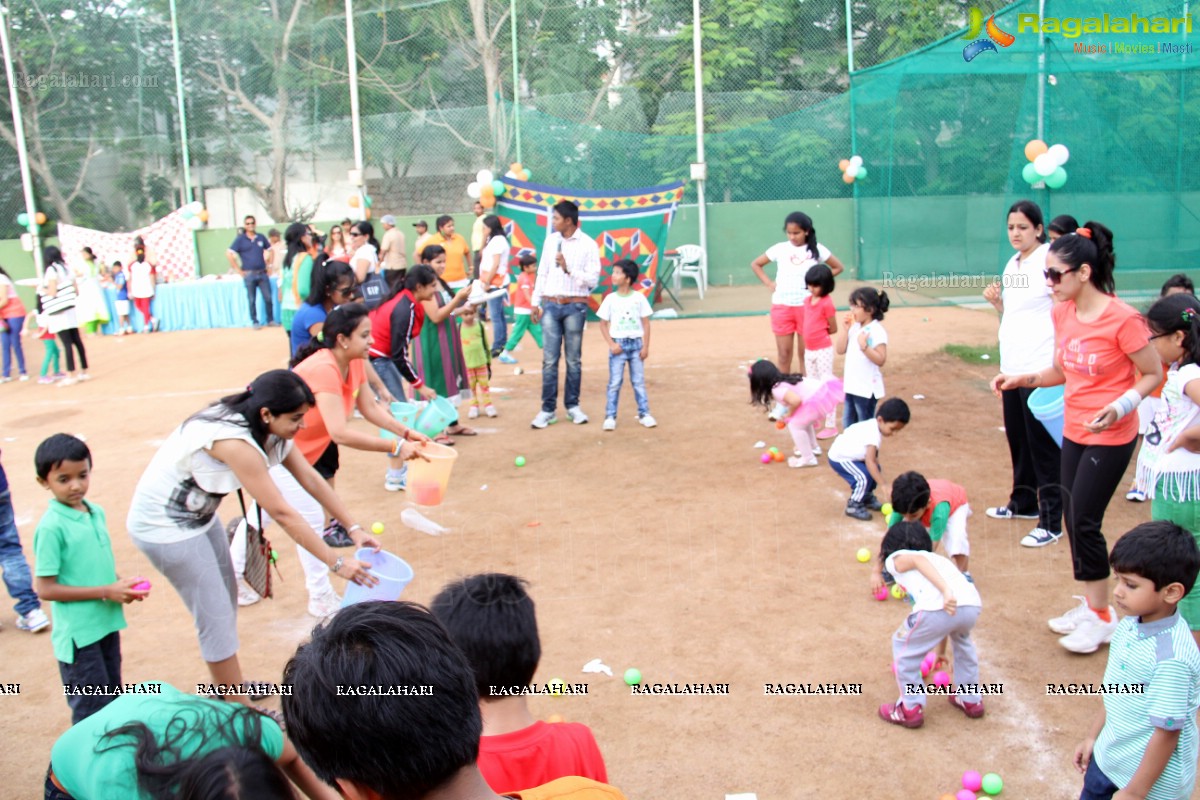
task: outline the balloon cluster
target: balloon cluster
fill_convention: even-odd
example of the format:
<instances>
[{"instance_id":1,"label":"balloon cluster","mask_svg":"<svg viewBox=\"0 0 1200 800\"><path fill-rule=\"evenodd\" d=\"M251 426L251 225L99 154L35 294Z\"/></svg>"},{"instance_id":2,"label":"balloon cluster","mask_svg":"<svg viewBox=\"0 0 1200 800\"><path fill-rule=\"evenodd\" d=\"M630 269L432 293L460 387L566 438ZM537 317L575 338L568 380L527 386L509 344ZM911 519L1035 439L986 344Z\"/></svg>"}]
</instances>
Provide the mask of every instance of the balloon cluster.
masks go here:
<instances>
[{"instance_id":1,"label":"balloon cluster","mask_svg":"<svg viewBox=\"0 0 1200 800\"><path fill-rule=\"evenodd\" d=\"M16 221L19 226L27 228L30 226L30 218L28 214L24 212L22 212L17 215ZM42 212L37 212L34 218L38 226L46 224L48 217Z\"/></svg>"},{"instance_id":2,"label":"balloon cluster","mask_svg":"<svg viewBox=\"0 0 1200 800\"><path fill-rule=\"evenodd\" d=\"M200 230L207 222L209 218L209 212L205 209L200 201L194 201L182 207L181 214L184 219L192 230Z\"/></svg>"},{"instance_id":3,"label":"balloon cluster","mask_svg":"<svg viewBox=\"0 0 1200 800\"><path fill-rule=\"evenodd\" d=\"M1035 139L1027 143L1024 149L1024 154L1030 163L1026 164L1022 172L1022 176L1026 182L1032 185L1043 181L1048 188L1055 189L1061 188L1067 182L1067 173L1063 167L1069 158L1070 154L1066 146L1059 144L1048 146L1043 140Z\"/></svg>"},{"instance_id":4,"label":"balloon cluster","mask_svg":"<svg viewBox=\"0 0 1200 800\"><path fill-rule=\"evenodd\" d=\"M505 184L494 176L490 170L484 169L477 173L476 180L467 185L467 193L470 198L478 200L486 208L493 208L497 198L505 194L506 190ZM530 171L526 169L518 162L513 162L504 177L525 181L530 181Z\"/></svg>"},{"instance_id":5,"label":"balloon cluster","mask_svg":"<svg viewBox=\"0 0 1200 800\"><path fill-rule=\"evenodd\" d=\"M348 205L352 208L359 208L360 204L364 209L363 218L369 220L371 217L371 208L373 204L373 199L368 195L362 195L361 202L358 194L354 194L348 197Z\"/></svg>"},{"instance_id":6,"label":"balloon cluster","mask_svg":"<svg viewBox=\"0 0 1200 800\"><path fill-rule=\"evenodd\" d=\"M838 165L842 173L843 181L848 184L853 184L856 180L864 180L867 176L867 170L863 164L863 160L859 155L855 155L848 159L842 159Z\"/></svg>"}]
</instances>

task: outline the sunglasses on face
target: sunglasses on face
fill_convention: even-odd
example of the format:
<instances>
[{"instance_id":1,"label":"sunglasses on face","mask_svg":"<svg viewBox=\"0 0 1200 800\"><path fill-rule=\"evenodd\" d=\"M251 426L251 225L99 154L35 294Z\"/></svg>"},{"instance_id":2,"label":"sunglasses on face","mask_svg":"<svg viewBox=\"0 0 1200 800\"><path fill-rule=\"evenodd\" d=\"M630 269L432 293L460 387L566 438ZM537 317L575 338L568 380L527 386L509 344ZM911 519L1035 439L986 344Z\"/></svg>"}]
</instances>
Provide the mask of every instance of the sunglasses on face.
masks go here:
<instances>
[{"instance_id":1,"label":"sunglasses on face","mask_svg":"<svg viewBox=\"0 0 1200 800\"><path fill-rule=\"evenodd\" d=\"M1060 284L1065 275L1080 269L1080 267L1073 267L1068 269L1059 271L1058 270L1048 269L1044 270L1045 279L1049 280L1052 284L1056 285Z\"/></svg>"},{"instance_id":2,"label":"sunglasses on face","mask_svg":"<svg viewBox=\"0 0 1200 800\"><path fill-rule=\"evenodd\" d=\"M358 231L353 231L353 230L349 232L351 236L360 236L364 235L362 232Z\"/></svg>"},{"instance_id":3,"label":"sunglasses on face","mask_svg":"<svg viewBox=\"0 0 1200 800\"><path fill-rule=\"evenodd\" d=\"M348 286L339 286L331 290L331 294L346 296L351 296L354 291L355 287L353 284Z\"/></svg>"}]
</instances>

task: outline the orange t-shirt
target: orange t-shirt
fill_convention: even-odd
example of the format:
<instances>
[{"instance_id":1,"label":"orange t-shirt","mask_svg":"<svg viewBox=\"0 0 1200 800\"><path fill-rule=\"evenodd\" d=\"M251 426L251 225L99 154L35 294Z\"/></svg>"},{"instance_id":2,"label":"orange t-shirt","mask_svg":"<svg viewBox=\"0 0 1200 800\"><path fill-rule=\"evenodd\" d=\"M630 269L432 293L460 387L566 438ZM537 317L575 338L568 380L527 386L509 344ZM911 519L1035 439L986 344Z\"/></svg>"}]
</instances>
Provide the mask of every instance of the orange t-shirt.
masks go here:
<instances>
[{"instance_id":1,"label":"orange t-shirt","mask_svg":"<svg viewBox=\"0 0 1200 800\"><path fill-rule=\"evenodd\" d=\"M442 278L448 283L466 280L472 271L468 262L469 248L465 239L459 233L454 233L448 241L440 232L432 235L425 244L429 245L436 244L442 246L446 252L446 266Z\"/></svg>"},{"instance_id":2,"label":"orange t-shirt","mask_svg":"<svg viewBox=\"0 0 1200 800\"><path fill-rule=\"evenodd\" d=\"M1066 377L1065 392L1064 438L1083 445L1118 445L1130 442L1137 436L1138 416L1131 413L1100 433L1091 433L1083 426L1098 415L1102 409L1136 384L1135 367L1129 356L1149 344L1149 329L1140 313L1119 299L1112 297L1096 321L1084 324L1077 319L1075 302L1067 301L1056 305L1052 311L1055 327L1055 360Z\"/></svg>"},{"instance_id":3,"label":"orange t-shirt","mask_svg":"<svg viewBox=\"0 0 1200 800\"><path fill-rule=\"evenodd\" d=\"M324 393L341 395L345 417L349 419L360 389L366 383L365 360L355 359L350 364L346 380L342 379L341 371L331 350L324 347L295 366L294 372L305 381L315 396ZM304 416L304 426L293 440L309 464L315 464L332 440L319 409L315 404Z\"/></svg>"}]
</instances>

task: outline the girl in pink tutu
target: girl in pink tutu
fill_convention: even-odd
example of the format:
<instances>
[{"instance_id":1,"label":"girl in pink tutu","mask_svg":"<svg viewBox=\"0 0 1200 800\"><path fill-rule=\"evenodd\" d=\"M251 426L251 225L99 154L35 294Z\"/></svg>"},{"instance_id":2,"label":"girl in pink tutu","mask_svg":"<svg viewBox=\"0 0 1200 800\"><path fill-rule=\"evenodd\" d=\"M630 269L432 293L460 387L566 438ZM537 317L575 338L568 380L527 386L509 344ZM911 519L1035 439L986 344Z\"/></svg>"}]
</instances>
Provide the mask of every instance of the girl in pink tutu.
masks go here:
<instances>
[{"instance_id":1,"label":"girl in pink tutu","mask_svg":"<svg viewBox=\"0 0 1200 800\"><path fill-rule=\"evenodd\" d=\"M821 454L814 425L819 422L844 399L842 380L830 377L818 379L796 374L784 374L770 361L763 359L755 363L749 371L752 404L771 410L770 418L776 421L778 427L786 427L792 435L795 447L793 456L787 459L788 465L793 468L817 466L816 456Z\"/></svg>"}]
</instances>

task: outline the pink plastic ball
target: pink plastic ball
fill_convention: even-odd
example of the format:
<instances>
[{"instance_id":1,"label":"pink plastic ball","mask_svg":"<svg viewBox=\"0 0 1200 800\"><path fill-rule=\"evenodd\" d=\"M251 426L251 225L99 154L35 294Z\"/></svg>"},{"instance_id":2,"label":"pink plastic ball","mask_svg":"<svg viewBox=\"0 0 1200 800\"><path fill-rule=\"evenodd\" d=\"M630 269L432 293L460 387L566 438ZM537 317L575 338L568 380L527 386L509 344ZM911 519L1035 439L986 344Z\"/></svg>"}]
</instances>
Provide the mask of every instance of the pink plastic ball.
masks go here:
<instances>
[{"instance_id":1,"label":"pink plastic ball","mask_svg":"<svg viewBox=\"0 0 1200 800\"><path fill-rule=\"evenodd\" d=\"M931 667L927 662L922 662L920 669L921 674L923 678L927 678L929 675Z\"/></svg>"},{"instance_id":2,"label":"pink plastic ball","mask_svg":"<svg viewBox=\"0 0 1200 800\"><path fill-rule=\"evenodd\" d=\"M962 789L955 794L956 800L976 800L977 797L975 792L966 789Z\"/></svg>"},{"instance_id":3,"label":"pink plastic ball","mask_svg":"<svg viewBox=\"0 0 1200 800\"><path fill-rule=\"evenodd\" d=\"M950 682L950 679L947 673L943 671L937 671L933 677L933 681L936 686L941 687L949 686Z\"/></svg>"},{"instance_id":4,"label":"pink plastic ball","mask_svg":"<svg viewBox=\"0 0 1200 800\"><path fill-rule=\"evenodd\" d=\"M962 783L964 790L971 792L970 798L963 798L961 791L959 795L959 800L975 800L975 796L973 793L979 791L982 786L982 776L978 771L970 770L963 773L962 779Z\"/></svg>"},{"instance_id":5,"label":"pink plastic ball","mask_svg":"<svg viewBox=\"0 0 1200 800\"><path fill-rule=\"evenodd\" d=\"M768 452L761 454L760 459L761 463L768 464L772 462L772 455Z\"/></svg>"},{"instance_id":6,"label":"pink plastic ball","mask_svg":"<svg viewBox=\"0 0 1200 800\"><path fill-rule=\"evenodd\" d=\"M877 591L873 594L874 598L878 601L886 601L888 597L888 591L886 585Z\"/></svg>"}]
</instances>

